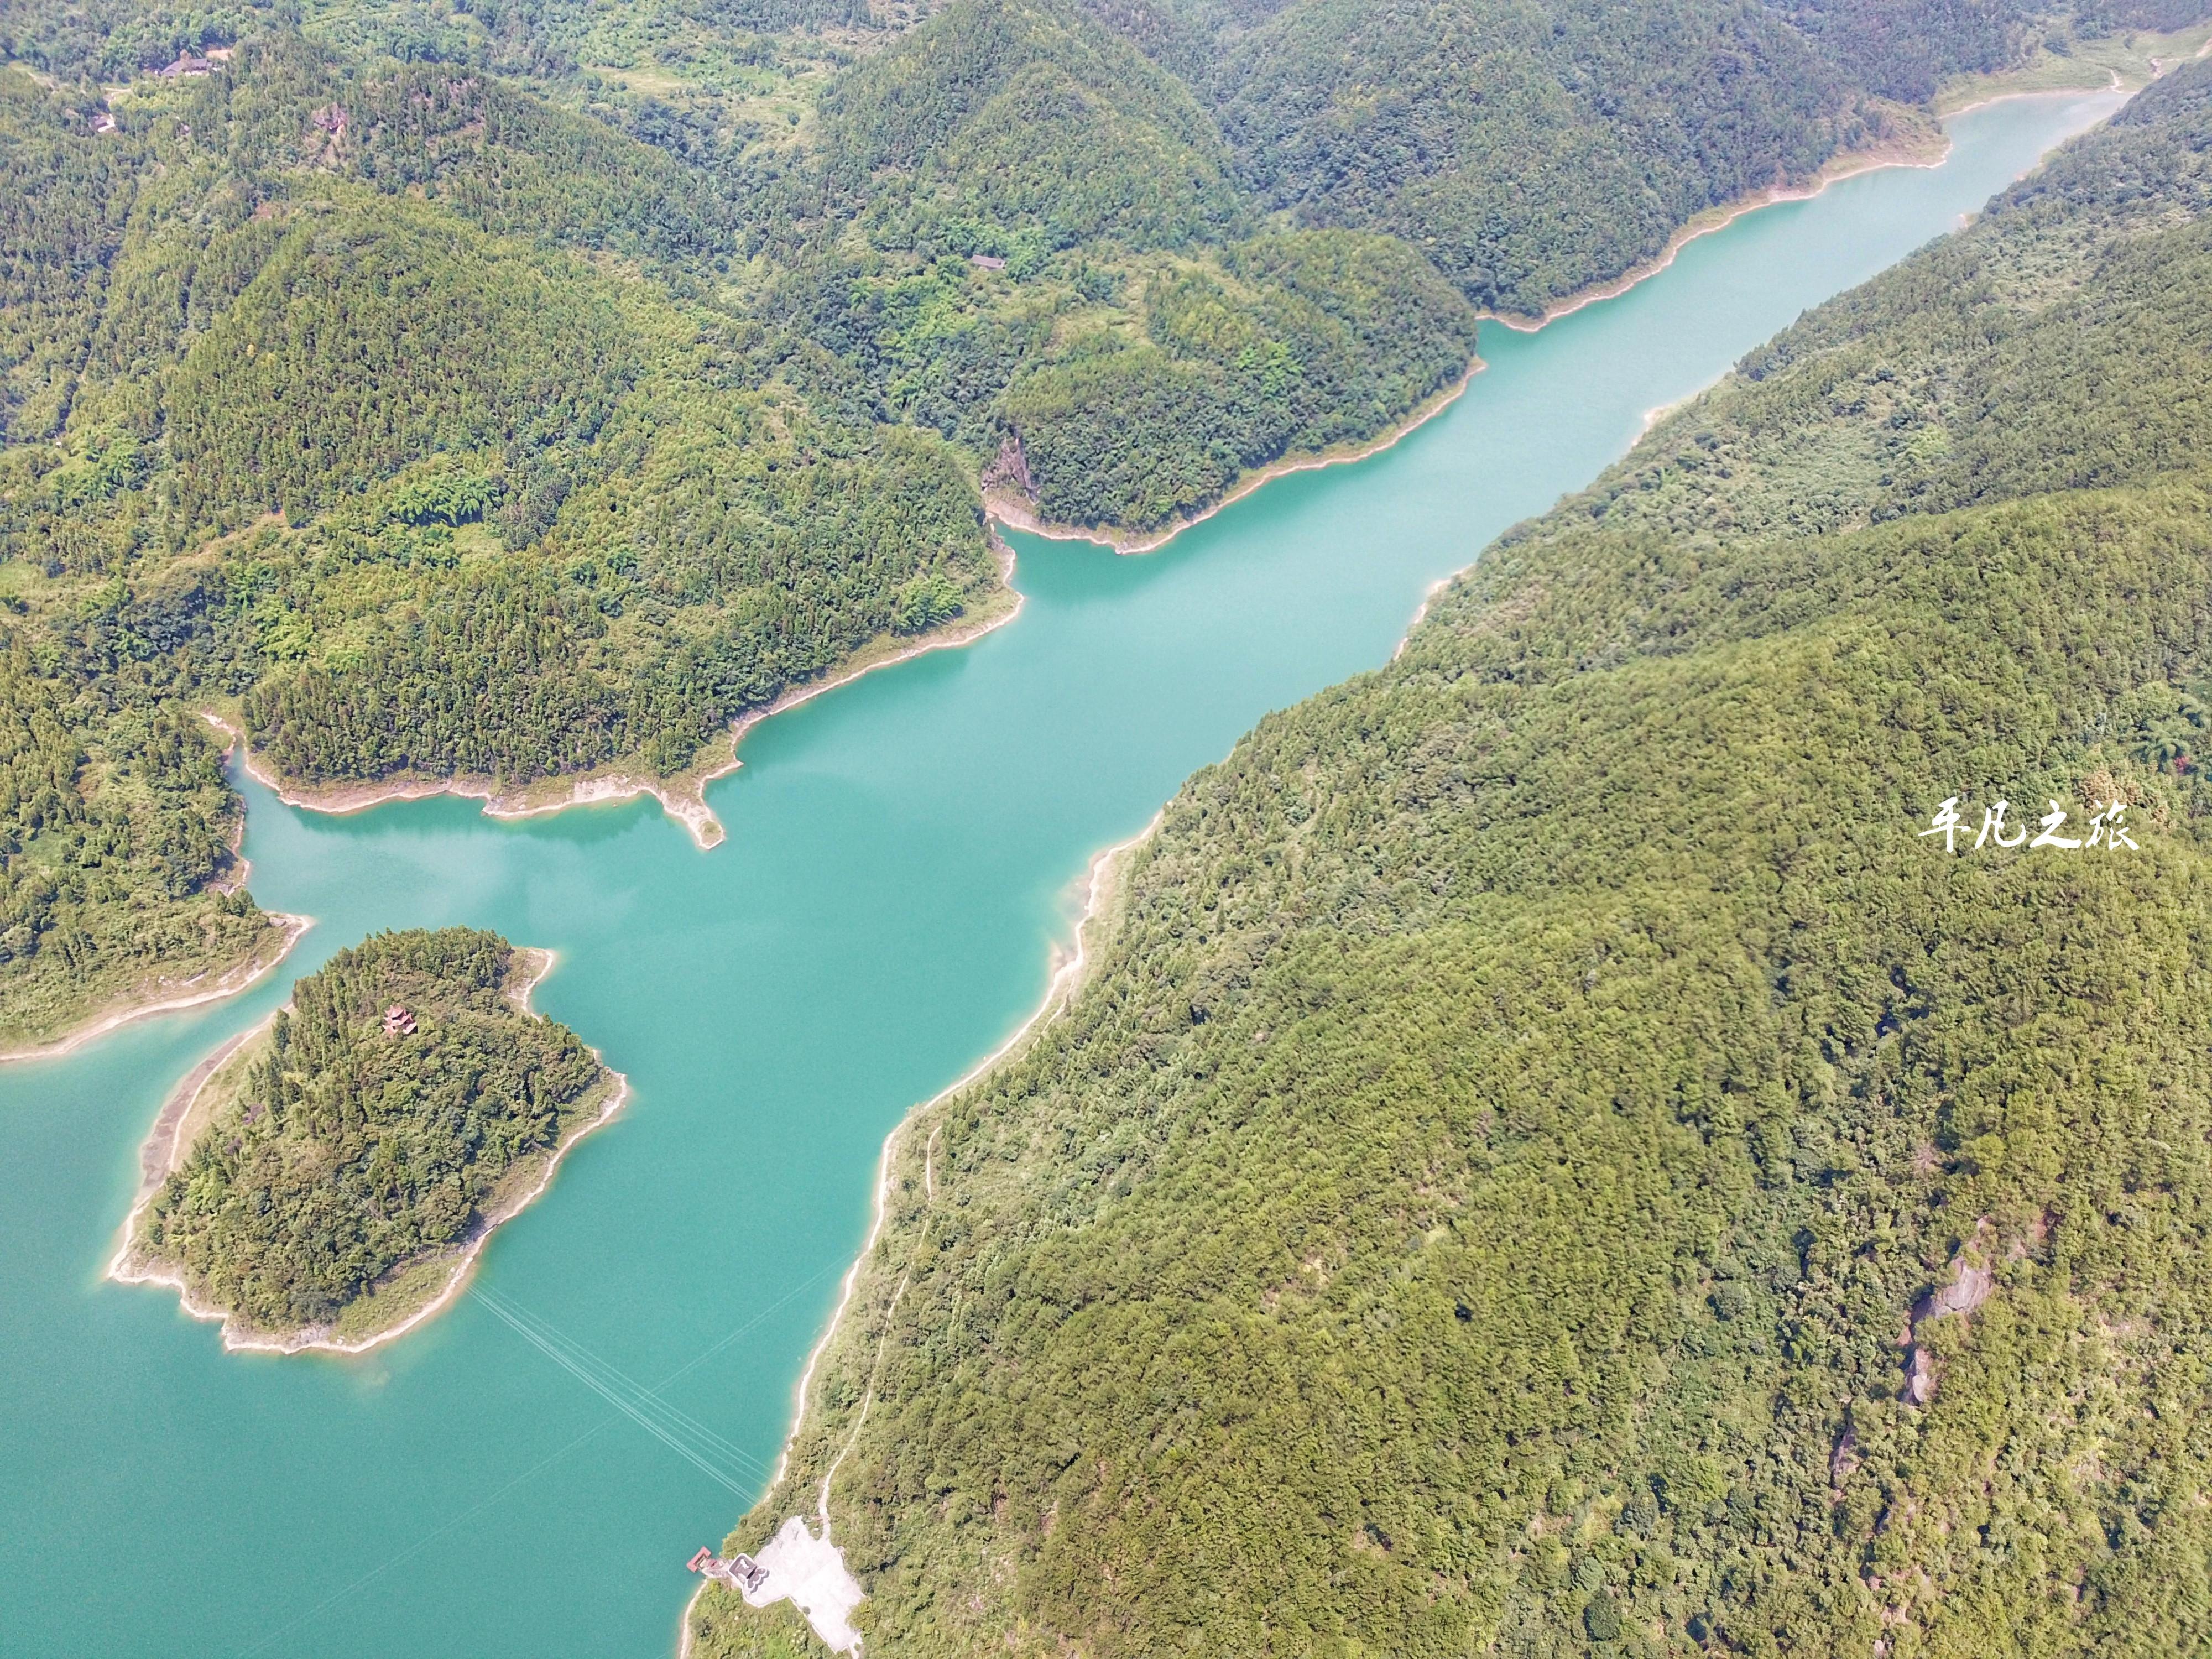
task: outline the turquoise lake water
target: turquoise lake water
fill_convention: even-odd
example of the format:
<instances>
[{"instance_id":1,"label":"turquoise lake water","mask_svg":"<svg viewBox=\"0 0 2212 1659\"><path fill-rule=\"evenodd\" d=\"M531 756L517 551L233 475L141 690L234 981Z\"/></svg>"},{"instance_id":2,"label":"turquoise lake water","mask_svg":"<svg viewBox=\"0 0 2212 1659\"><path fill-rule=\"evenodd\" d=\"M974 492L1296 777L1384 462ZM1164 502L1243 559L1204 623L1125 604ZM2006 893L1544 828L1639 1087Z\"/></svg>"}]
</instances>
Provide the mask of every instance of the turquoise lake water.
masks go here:
<instances>
[{"instance_id":1,"label":"turquoise lake water","mask_svg":"<svg viewBox=\"0 0 2212 1659\"><path fill-rule=\"evenodd\" d=\"M1486 369L1454 408L1378 459L1281 480L1144 559L1016 536L1023 614L980 642L874 674L756 729L739 771L709 791L729 840L704 854L649 800L503 824L452 799L393 805L343 820L294 811L250 786L247 850L260 902L317 920L281 973L230 1004L128 1029L67 1060L0 1071L0 1653L13 1656L623 1656L670 1654L695 1547L720 1538L764 1482L788 1424L793 1385L866 1227L879 1144L896 1121L994 1047L1038 1002L1091 853L1139 830L1192 770L1224 754L1260 715L1387 659L1426 589L1506 526L1586 482L1635 441L1647 410L1686 396L1802 311L1940 234L2117 98L2014 100L1960 117L1946 166L1868 173L1692 243L1664 274L1532 335L1485 328ZM354 1360L230 1355L166 1292L101 1279L136 1185L137 1146L167 1091L211 1046L281 1002L291 979L381 927L482 924L562 955L538 999L631 1078L628 1110L572 1153L552 1190L492 1241L477 1281L666 1396L756 1460L732 1492L650 1437L470 1299L398 1343Z\"/></svg>"}]
</instances>

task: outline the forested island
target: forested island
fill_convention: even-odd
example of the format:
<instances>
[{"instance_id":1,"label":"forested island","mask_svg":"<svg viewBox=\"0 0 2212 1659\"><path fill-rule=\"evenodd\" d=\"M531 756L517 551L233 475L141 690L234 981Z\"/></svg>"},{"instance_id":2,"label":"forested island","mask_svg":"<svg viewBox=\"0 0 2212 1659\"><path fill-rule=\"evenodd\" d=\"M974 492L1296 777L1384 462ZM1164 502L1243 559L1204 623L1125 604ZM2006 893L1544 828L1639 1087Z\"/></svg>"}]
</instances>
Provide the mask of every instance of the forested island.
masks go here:
<instances>
[{"instance_id":1,"label":"forested island","mask_svg":"<svg viewBox=\"0 0 2212 1659\"><path fill-rule=\"evenodd\" d=\"M2212 1419L2203 1359L2212 1334L2212 796L2202 761L2212 720L2212 64L2179 69L1945 240L1810 314L1661 426L1590 489L1503 538L1437 599L1391 665L1270 718L1175 799L1096 925L1092 978L1013 1058L908 1122L889 1153L884 1225L811 1382L787 1473L723 1550L749 1549L818 1499L862 1584L867 1650L910 1656L1066 1654L2171 1655L2212 1644ZM691 1615L697 1659L784 1651L785 1632L711 1585Z\"/></svg>"},{"instance_id":2,"label":"forested island","mask_svg":"<svg viewBox=\"0 0 2212 1659\"><path fill-rule=\"evenodd\" d=\"M1930 14L1915 3L1678 0L1232 8L1195 0L1135 9L1102 0L956 0L939 9L801 0L740 8L318 1L307 6L13 0L0 15L0 628L9 715L0 730L0 1054L241 978L283 940L238 884L236 798L220 774L210 715L242 736L253 765L295 799L335 806L453 787L520 808L651 790L711 841L702 782L729 765L738 724L841 673L987 627L1012 607L984 513L1153 540L1270 465L1370 444L1443 398L1468 371L1482 312L1530 316L1645 264L1701 214L1814 179L1840 157L1916 153L1935 143L1928 100L1964 73L2140 74L2196 0L2118 0L2065 17L2020 1Z\"/></svg>"},{"instance_id":3,"label":"forested island","mask_svg":"<svg viewBox=\"0 0 2212 1659\"><path fill-rule=\"evenodd\" d=\"M451 928L378 933L297 982L289 1006L188 1078L164 1111L147 1152L149 1190L132 1216L115 1278L175 1285L196 1316L222 1318L228 1346L358 1351L409 1326L443 1303L490 1231L540 1192L568 1146L619 1109L624 1085L569 1029L527 1011L528 994L551 960L484 931Z\"/></svg>"}]
</instances>

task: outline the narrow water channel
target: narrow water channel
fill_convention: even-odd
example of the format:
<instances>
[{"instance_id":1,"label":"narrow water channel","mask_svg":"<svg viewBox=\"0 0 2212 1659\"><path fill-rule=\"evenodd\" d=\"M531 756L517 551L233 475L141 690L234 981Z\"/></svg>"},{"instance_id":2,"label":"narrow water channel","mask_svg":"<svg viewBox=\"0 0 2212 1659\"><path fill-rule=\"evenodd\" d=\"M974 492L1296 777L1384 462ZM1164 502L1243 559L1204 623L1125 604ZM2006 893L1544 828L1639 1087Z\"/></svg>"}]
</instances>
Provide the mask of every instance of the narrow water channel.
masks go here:
<instances>
[{"instance_id":1,"label":"narrow water channel","mask_svg":"<svg viewBox=\"0 0 2212 1659\"><path fill-rule=\"evenodd\" d=\"M982 641L873 675L759 727L710 799L730 838L703 854L650 801L500 824L451 799L402 805L341 820L295 812L248 788L252 888L263 904L318 919L278 978L220 1008L131 1028L68 1060L0 1071L0 1652L47 1656L317 1655L319 1659L657 1659L671 1651L693 1547L719 1538L763 1483L789 1419L793 1385L866 1227L879 1143L901 1115L994 1047L1037 1002L1091 852L1137 830L1192 770L1219 757L1262 714L1387 659L1425 591L1503 529L1584 483L1635 441L1647 410L1686 396L1796 315L1945 230L2055 143L2116 107L2106 96L2012 100L1959 118L1943 167L1870 173L1697 240L1653 280L1531 335L1485 329L1486 369L1455 408L1378 459L1282 480L1144 559L1017 537L1023 616ZM353 1361L230 1355L166 1292L104 1284L100 1275L136 1183L137 1145L167 1090L208 1048L281 1002L290 979L381 927L483 924L562 955L539 999L631 1078L628 1111L572 1154L553 1190L494 1240L478 1280L730 1442L719 1480L651 1437L472 1300L393 1346Z\"/></svg>"}]
</instances>

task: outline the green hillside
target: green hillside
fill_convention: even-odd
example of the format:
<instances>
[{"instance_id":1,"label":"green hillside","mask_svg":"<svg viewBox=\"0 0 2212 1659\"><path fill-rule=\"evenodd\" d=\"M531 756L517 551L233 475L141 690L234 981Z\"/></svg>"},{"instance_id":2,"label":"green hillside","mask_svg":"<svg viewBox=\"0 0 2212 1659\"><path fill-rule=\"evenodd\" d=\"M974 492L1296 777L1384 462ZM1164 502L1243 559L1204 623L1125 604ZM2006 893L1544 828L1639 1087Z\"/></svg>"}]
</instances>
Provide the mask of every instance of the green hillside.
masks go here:
<instances>
[{"instance_id":1,"label":"green hillside","mask_svg":"<svg viewBox=\"0 0 2212 1659\"><path fill-rule=\"evenodd\" d=\"M49 91L21 70L0 70L0 169L12 222L0 289L2 637L26 690L9 763L7 932L0 940L0 1039L50 1039L99 1008L266 950L270 925L224 884L239 814L200 709L224 711L269 767L308 787L463 776L501 791L597 768L678 778L717 752L732 719L872 647L1005 604L968 461L927 432L819 412L780 371L793 349L693 274L727 235L727 198L661 152L494 82L344 62L294 38L245 46L222 70L113 100L114 131L90 131L97 95Z\"/></svg>"},{"instance_id":2,"label":"green hillside","mask_svg":"<svg viewBox=\"0 0 2212 1659\"><path fill-rule=\"evenodd\" d=\"M889 1218L813 1382L788 1474L731 1539L746 1547L829 1487L872 1652L976 1654L2183 1655L2212 1644L2212 1273L2211 799L2198 761L2212 678L2212 482L2202 298L2212 287L2212 68L2179 71L1950 240L1811 315L1665 424L1593 489L1502 540L1438 600L1393 664L1272 718L1187 787L1127 869L1089 982L1023 1053L906 1127L893 1156ZM716 1591L696 1614L702 1656L766 1652L781 1637ZM1954 799L1965 822L1955 851L1923 832ZM2024 844L2054 801L2073 848ZM1999 798L2005 847L1973 841Z\"/></svg>"},{"instance_id":3,"label":"green hillside","mask_svg":"<svg viewBox=\"0 0 2212 1659\"><path fill-rule=\"evenodd\" d=\"M418 5L409 0L181 7L144 0L0 0L0 641L31 687L8 764L40 780L0 811L7 921L0 932L0 1042L54 1037L99 1008L270 949L266 920L225 887L236 817L199 714L218 713L295 788L343 791L406 779L551 798L578 772L617 773L683 796L725 755L730 722L801 683L1010 603L991 556L982 501L1124 538L1161 534L1275 461L1368 443L1445 392L1468 368L1480 306L1527 311L1632 267L1713 203L1814 172L1844 147L1927 135L1916 99L1959 70L2049 60L2077 33L2179 21L2184 0L2133 0L2065 24L2008 5L1910 27L1893 11L1716 0L1457 0L1442 8L955 0L936 9L841 0Z\"/></svg>"},{"instance_id":4,"label":"green hillside","mask_svg":"<svg viewBox=\"0 0 2212 1659\"><path fill-rule=\"evenodd\" d=\"M8 872L0 916L0 1052L38 1047L107 1012L204 994L226 971L272 961L289 941L286 931L236 889L240 803L222 775L216 750L189 719L164 704L136 662L113 647L135 643L112 612L90 619L67 666L56 672L15 638L0 660L0 848Z\"/></svg>"},{"instance_id":5,"label":"green hillside","mask_svg":"<svg viewBox=\"0 0 2212 1659\"><path fill-rule=\"evenodd\" d=\"M1778 181L1806 178L1837 151L1881 136L1884 117L1860 107L1855 88L1793 30L1762 5L1575 4L1516 6L1355 3L1355 0L1306 0L1254 30L1234 51L1224 119L1249 175L1270 206L1292 210L1303 221L1389 231L1415 244L1478 305L1526 314L1656 255L1680 223L1703 209Z\"/></svg>"},{"instance_id":6,"label":"green hillside","mask_svg":"<svg viewBox=\"0 0 2212 1659\"><path fill-rule=\"evenodd\" d=\"M1055 246L1106 240L1142 249L1214 240L1237 226L1242 205L1227 177L1228 157L1212 122L1187 88L1074 8L1049 0L963 0L839 81L823 100L824 169L831 186L885 218L921 219L905 236L928 235L941 216L965 214L1005 229L1038 227Z\"/></svg>"}]
</instances>

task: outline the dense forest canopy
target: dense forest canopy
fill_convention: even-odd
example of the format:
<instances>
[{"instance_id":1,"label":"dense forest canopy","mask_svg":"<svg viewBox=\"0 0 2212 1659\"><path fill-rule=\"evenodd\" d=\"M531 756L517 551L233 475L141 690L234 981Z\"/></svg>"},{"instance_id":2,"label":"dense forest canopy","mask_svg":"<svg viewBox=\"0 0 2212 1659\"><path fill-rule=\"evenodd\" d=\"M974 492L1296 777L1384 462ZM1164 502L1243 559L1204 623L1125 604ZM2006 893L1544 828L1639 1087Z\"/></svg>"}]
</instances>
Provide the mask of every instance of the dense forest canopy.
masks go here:
<instances>
[{"instance_id":1,"label":"dense forest canopy","mask_svg":"<svg viewBox=\"0 0 2212 1659\"><path fill-rule=\"evenodd\" d=\"M1503 539L1437 601L1393 664L1270 719L1181 793L1129 868L1091 981L1024 1052L907 1127L891 1161L888 1219L815 1379L788 1475L730 1540L745 1547L829 1483L836 1537L866 1586L868 1645L904 1654L2172 1655L2212 1644L2212 1420L2203 1359L2212 1336L2212 793L2200 761L2212 726L2212 370L2202 319L2212 271L2212 65L2191 65L1998 199L1972 227L1808 316L1666 422L1592 489ZM712 1589L696 1618L702 1656L771 1652L780 1634Z\"/></svg>"},{"instance_id":2,"label":"dense forest canopy","mask_svg":"<svg viewBox=\"0 0 2212 1659\"><path fill-rule=\"evenodd\" d=\"M1689 7L1668 0L1521 7L1309 0L1286 9L1239 43L1224 118L1250 178L1270 205L1291 209L1304 222L1387 230L1417 246L1478 305L1527 313L1659 252L1675 228L1698 210L1776 181L1808 176L1843 143L1864 142L1869 129L1847 80L1793 30L1759 3Z\"/></svg>"},{"instance_id":3,"label":"dense forest canopy","mask_svg":"<svg viewBox=\"0 0 2212 1659\"><path fill-rule=\"evenodd\" d=\"M1844 148L1926 133L1918 100L1954 74L2051 58L2083 33L2189 22L2185 0L2118 0L2063 17L2020 1L1931 9L1725 0L1466 0L1411 9L1384 0L948 0L440 1L0 0L0 642L24 691L15 805L1 810L0 1031L49 1037L166 974L198 975L269 949L273 926L230 886L237 815L199 714L219 713L275 774L307 789L453 779L506 793L591 770L684 779L715 763L732 720L860 655L1007 605L981 513L983 484L1026 513L1121 534L1160 532L1285 456L1369 441L1447 390L1468 368L1480 309L1530 313L1654 254L1690 216L1747 191L1806 178Z\"/></svg>"},{"instance_id":4,"label":"dense forest canopy","mask_svg":"<svg viewBox=\"0 0 2212 1659\"><path fill-rule=\"evenodd\" d=\"M289 1007L212 1080L224 1092L144 1212L132 1246L139 1269L175 1272L197 1304L222 1310L247 1331L287 1334L329 1327L398 1270L461 1246L519 1199L514 1179L531 1175L602 1106L612 1078L572 1031L518 1006L520 958L505 939L487 932L453 928L377 934L296 982Z\"/></svg>"},{"instance_id":5,"label":"dense forest canopy","mask_svg":"<svg viewBox=\"0 0 2212 1659\"><path fill-rule=\"evenodd\" d=\"M0 289L0 534L19 785L9 793L0 984L9 1036L52 1037L109 1000L264 951L274 927L227 884L239 814L200 709L224 709L270 766L309 785L469 774L503 787L612 764L680 774L741 714L882 639L921 632L1000 600L969 463L929 431L817 409L778 368L803 346L708 292L708 251L728 244L730 200L664 152L477 74L351 64L294 36L247 42L221 68L112 100L0 69L6 264Z\"/></svg>"},{"instance_id":6,"label":"dense forest canopy","mask_svg":"<svg viewBox=\"0 0 2212 1659\"><path fill-rule=\"evenodd\" d=\"M76 639L76 661L44 662L17 637L0 657L0 851L8 875L0 896L0 1043L10 1049L39 1046L100 1010L149 989L180 996L206 987L200 975L269 957L282 946L283 930L236 889L232 838L239 823L239 803L221 773L216 751L189 719L148 692L137 663L107 657L109 617L95 617Z\"/></svg>"},{"instance_id":7,"label":"dense forest canopy","mask_svg":"<svg viewBox=\"0 0 2212 1659\"><path fill-rule=\"evenodd\" d=\"M910 1652L1647 1653L2190 1651L2207 1632L2204 870L2212 544L2207 538L2208 77L2187 70L1939 248L1793 328L1583 495L1495 547L1388 669L1276 718L1186 790L1137 862L1097 976L1066 1020L903 1144L890 1222L820 1377L790 1480L831 1489L876 1636ZM1529 315L1654 257L1693 216L1868 147L1928 142L1927 101L1957 75L2059 62L2092 36L2195 24L2201 0L624 0L0 1L0 1041L47 1040L112 1004L260 957L281 932L237 886L238 806L204 714L221 714L295 787L465 778L501 791L605 768L671 779L702 764L736 718L869 652L1006 604L982 511L985 483L1049 520L1142 534L1204 509L1257 467L1385 433L1466 371L1483 311ZM480 1225L606 1083L574 1036L509 1006L504 941L453 932L374 939L312 977L149 1214L143 1245L251 1326L325 1324ZM2094 848L1937 847L1928 815L2003 797L2018 823L2062 800ZM699 1652L744 1652L755 1628L710 1596Z\"/></svg>"}]
</instances>

